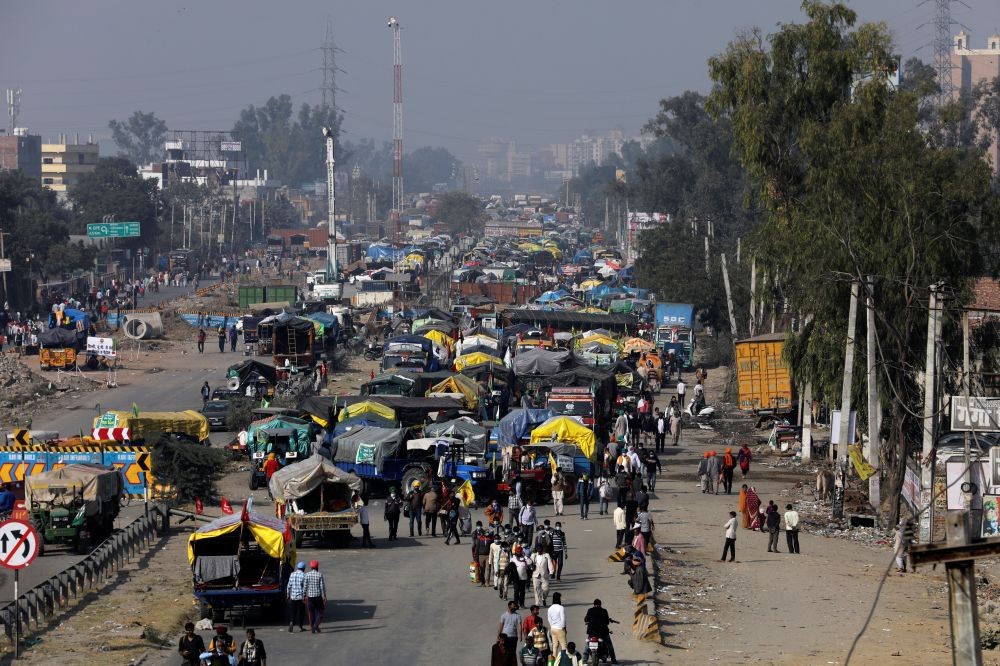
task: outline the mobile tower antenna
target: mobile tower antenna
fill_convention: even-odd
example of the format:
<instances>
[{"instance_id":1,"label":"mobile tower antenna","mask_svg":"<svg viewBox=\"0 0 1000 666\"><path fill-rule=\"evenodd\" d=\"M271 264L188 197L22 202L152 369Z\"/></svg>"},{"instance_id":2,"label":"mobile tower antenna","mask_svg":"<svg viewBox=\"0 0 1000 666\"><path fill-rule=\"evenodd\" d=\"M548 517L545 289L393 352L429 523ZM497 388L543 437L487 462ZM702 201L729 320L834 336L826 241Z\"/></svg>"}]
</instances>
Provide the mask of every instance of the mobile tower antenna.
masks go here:
<instances>
[{"instance_id":1,"label":"mobile tower antenna","mask_svg":"<svg viewBox=\"0 0 1000 666\"><path fill-rule=\"evenodd\" d=\"M394 82L393 105L393 159L392 206L400 217L403 213L402 122L402 66L400 32L400 25L395 16L388 18L387 26L392 30L393 38L393 62Z\"/></svg>"}]
</instances>

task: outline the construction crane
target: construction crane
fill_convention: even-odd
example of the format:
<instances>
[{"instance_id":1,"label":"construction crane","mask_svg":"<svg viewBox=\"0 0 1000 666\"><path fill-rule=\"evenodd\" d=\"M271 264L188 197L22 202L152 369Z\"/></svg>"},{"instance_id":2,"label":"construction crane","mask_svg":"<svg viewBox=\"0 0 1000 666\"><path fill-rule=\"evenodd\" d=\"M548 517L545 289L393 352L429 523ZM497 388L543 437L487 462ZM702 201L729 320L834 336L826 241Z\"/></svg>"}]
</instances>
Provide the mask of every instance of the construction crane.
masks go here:
<instances>
[{"instance_id":1,"label":"construction crane","mask_svg":"<svg viewBox=\"0 0 1000 666\"><path fill-rule=\"evenodd\" d=\"M403 158L402 137L402 72L400 26L397 18L393 16L388 19L387 25L392 30L393 38L393 60L394 82L393 105L393 159L392 206L397 215L397 230L401 229L401 219L403 212L403 171L402 162Z\"/></svg>"}]
</instances>

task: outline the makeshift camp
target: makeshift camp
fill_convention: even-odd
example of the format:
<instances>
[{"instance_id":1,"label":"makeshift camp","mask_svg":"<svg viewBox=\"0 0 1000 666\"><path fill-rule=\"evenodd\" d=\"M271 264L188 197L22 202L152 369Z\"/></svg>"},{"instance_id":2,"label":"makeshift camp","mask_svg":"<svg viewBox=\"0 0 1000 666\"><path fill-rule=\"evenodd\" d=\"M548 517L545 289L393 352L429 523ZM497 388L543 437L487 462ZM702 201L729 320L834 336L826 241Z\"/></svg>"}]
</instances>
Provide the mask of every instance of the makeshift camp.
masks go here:
<instances>
[{"instance_id":1,"label":"makeshift camp","mask_svg":"<svg viewBox=\"0 0 1000 666\"><path fill-rule=\"evenodd\" d=\"M394 428L396 425L395 421L384 418L373 413L368 413L363 415L337 422L332 432L334 437L339 436L363 426L372 426L386 428Z\"/></svg>"},{"instance_id":2,"label":"makeshift camp","mask_svg":"<svg viewBox=\"0 0 1000 666\"><path fill-rule=\"evenodd\" d=\"M339 535L341 541L345 546L350 540L349 528L358 522L358 516L351 503L352 493L362 491L362 480L353 474L344 472L322 457L316 456L303 461L288 465L273 474L269 483L269 489L275 501L276 516L288 518L296 545L300 546L306 535L321 536Z\"/></svg>"},{"instance_id":3,"label":"makeshift camp","mask_svg":"<svg viewBox=\"0 0 1000 666\"><path fill-rule=\"evenodd\" d=\"M293 367L307 367L313 364L313 341L315 337L315 327L313 321L283 312L261 320L258 324L258 338L266 338L271 340L272 359L275 367L284 367L286 359Z\"/></svg>"},{"instance_id":4,"label":"makeshift camp","mask_svg":"<svg viewBox=\"0 0 1000 666\"><path fill-rule=\"evenodd\" d=\"M630 354L634 352L643 352L651 350L655 348L655 344L651 341L642 338L632 337L625 340L623 344L623 352L626 354Z\"/></svg>"},{"instance_id":5,"label":"makeshift camp","mask_svg":"<svg viewBox=\"0 0 1000 666\"><path fill-rule=\"evenodd\" d=\"M446 333L436 329L430 329L420 333L422 336L429 339L448 350L450 354L455 344L455 340L448 335Z\"/></svg>"},{"instance_id":6,"label":"makeshift camp","mask_svg":"<svg viewBox=\"0 0 1000 666\"><path fill-rule=\"evenodd\" d=\"M342 421L364 415L368 414L372 414L391 421L395 421L396 417L394 410L378 402L372 401L363 401L346 406L339 414L338 421Z\"/></svg>"},{"instance_id":7,"label":"makeshift camp","mask_svg":"<svg viewBox=\"0 0 1000 666\"><path fill-rule=\"evenodd\" d=\"M477 408L479 401L481 389L478 383L474 380L462 374L456 374L431 387L427 393L428 397L438 396L442 394L459 397L468 409L472 410Z\"/></svg>"},{"instance_id":8,"label":"makeshift camp","mask_svg":"<svg viewBox=\"0 0 1000 666\"><path fill-rule=\"evenodd\" d=\"M407 433L405 428L388 429L369 426L364 426L332 440L331 455L334 461L353 463L369 463L380 469L385 459L396 456L399 452L401 444Z\"/></svg>"},{"instance_id":9,"label":"makeshift camp","mask_svg":"<svg viewBox=\"0 0 1000 666\"><path fill-rule=\"evenodd\" d=\"M262 378L268 385L273 386L277 383L276 371L274 367L252 359L248 359L229 367L226 372L228 389L241 391L251 384L258 384Z\"/></svg>"},{"instance_id":10,"label":"makeshift camp","mask_svg":"<svg viewBox=\"0 0 1000 666\"><path fill-rule=\"evenodd\" d=\"M541 349L530 349L519 352L514 359L514 371L516 375L552 375L564 368L571 358L570 352L564 351L548 351Z\"/></svg>"},{"instance_id":11,"label":"makeshift camp","mask_svg":"<svg viewBox=\"0 0 1000 666\"><path fill-rule=\"evenodd\" d=\"M478 365L492 363L498 365L503 366L503 359L481 352L468 354L457 357L454 362L455 371L461 371L466 367L474 365Z\"/></svg>"},{"instance_id":12,"label":"makeshift camp","mask_svg":"<svg viewBox=\"0 0 1000 666\"><path fill-rule=\"evenodd\" d=\"M220 517L197 530L188 539L188 560L192 570L195 596L199 602L202 616L222 621L226 609L278 608L285 598L285 587L292 568L295 554L294 542L286 536L286 522L249 510Z\"/></svg>"},{"instance_id":13,"label":"makeshift camp","mask_svg":"<svg viewBox=\"0 0 1000 666\"><path fill-rule=\"evenodd\" d=\"M497 350L499 346L499 342L496 339L484 334L475 334L475 335L464 336L464 340L458 343L455 348L455 353L461 355L474 347L479 348Z\"/></svg>"},{"instance_id":14,"label":"makeshift camp","mask_svg":"<svg viewBox=\"0 0 1000 666\"><path fill-rule=\"evenodd\" d=\"M423 430L428 437L451 437L462 439L465 443L467 451L481 453L485 451L489 433L489 429L484 427L466 416L451 420L427 425Z\"/></svg>"},{"instance_id":15,"label":"makeshift camp","mask_svg":"<svg viewBox=\"0 0 1000 666\"><path fill-rule=\"evenodd\" d=\"M521 439L527 439L534 427L552 418L554 414L550 409L513 409L499 421L495 430L499 447L519 445Z\"/></svg>"},{"instance_id":16,"label":"makeshift camp","mask_svg":"<svg viewBox=\"0 0 1000 666\"><path fill-rule=\"evenodd\" d=\"M301 458L310 452L311 444L317 431L317 425L311 420L307 420L285 415L277 415L252 422L247 428L247 437L248 447L251 443L266 442L266 431L289 430L294 433L289 439L290 448L285 452L294 451ZM263 445L253 450L265 453L271 452L267 445Z\"/></svg>"},{"instance_id":17,"label":"makeshift camp","mask_svg":"<svg viewBox=\"0 0 1000 666\"><path fill-rule=\"evenodd\" d=\"M567 416L554 417L535 427L531 432L530 443L559 442L575 444L588 459L593 459L596 442L593 430L583 425L579 421Z\"/></svg>"}]
</instances>

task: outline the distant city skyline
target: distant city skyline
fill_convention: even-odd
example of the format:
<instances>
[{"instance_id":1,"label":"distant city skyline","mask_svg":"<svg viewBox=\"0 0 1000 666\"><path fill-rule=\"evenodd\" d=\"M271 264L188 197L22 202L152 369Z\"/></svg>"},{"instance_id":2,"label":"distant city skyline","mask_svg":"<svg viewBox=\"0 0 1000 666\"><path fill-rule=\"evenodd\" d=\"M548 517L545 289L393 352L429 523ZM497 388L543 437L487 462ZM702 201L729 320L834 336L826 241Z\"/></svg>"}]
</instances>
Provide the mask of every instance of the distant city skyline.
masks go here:
<instances>
[{"instance_id":1,"label":"distant city skyline","mask_svg":"<svg viewBox=\"0 0 1000 666\"><path fill-rule=\"evenodd\" d=\"M568 7L516 0L498 5L441 1L409 6L379 1L333 4L303 0L288 7L221 0L209 3L125 3L109 0L72 3L44 0L5 7L4 20L11 28L0 43L0 88L21 88L20 123L48 141L62 135L98 138L104 154L114 153L107 121L128 117L134 110L153 111L172 129L229 130L247 105L262 105L271 95L291 94L295 105L321 103L322 51L329 16L338 48L338 105L345 113L343 140L390 140L392 123L391 35L385 20L395 14L402 25L404 150L441 145L469 164L479 163L479 144L493 136L517 143L517 155L534 153L551 144L570 144L581 135L606 136L615 130L630 138L656 113L659 99L690 90L709 91L707 58L722 51L738 31L755 26L769 34L779 21L802 21L799 0L758 3L729 0L692 5L678 2L643 0L613 5L585 0ZM851 2L862 20L887 21L903 60L913 56L932 61L934 3L897 0ZM970 8L954 3L955 33L964 25L976 47L1000 26L1000 3L970 0Z\"/></svg>"}]
</instances>

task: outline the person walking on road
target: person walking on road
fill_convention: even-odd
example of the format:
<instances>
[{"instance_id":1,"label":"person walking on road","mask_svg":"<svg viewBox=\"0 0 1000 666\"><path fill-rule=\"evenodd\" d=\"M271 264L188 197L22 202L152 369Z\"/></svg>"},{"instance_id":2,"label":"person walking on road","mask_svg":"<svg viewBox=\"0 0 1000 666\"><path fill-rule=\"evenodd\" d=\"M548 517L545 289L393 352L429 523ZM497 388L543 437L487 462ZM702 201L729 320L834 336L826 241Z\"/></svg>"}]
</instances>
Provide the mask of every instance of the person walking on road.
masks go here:
<instances>
[{"instance_id":1,"label":"person walking on road","mask_svg":"<svg viewBox=\"0 0 1000 666\"><path fill-rule=\"evenodd\" d=\"M388 540L391 541L397 540L398 527L403 504L403 500L399 496L395 486L390 491L389 497L385 500L384 519L388 524L389 532Z\"/></svg>"},{"instance_id":2,"label":"person walking on road","mask_svg":"<svg viewBox=\"0 0 1000 666\"><path fill-rule=\"evenodd\" d=\"M220 353L225 353L226 335L226 331L224 327L220 326L217 332L218 340L218 344Z\"/></svg>"},{"instance_id":3,"label":"person walking on road","mask_svg":"<svg viewBox=\"0 0 1000 666\"><path fill-rule=\"evenodd\" d=\"M526 592L526 588L530 575L530 560L525 556L522 544L515 543L513 550L513 556L510 562L515 566L514 591L514 600L518 606L523 606Z\"/></svg>"},{"instance_id":4,"label":"person walking on road","mask_svg":"<svg viewBox=\"0 0 1000 666\"><path fill-rule=\"evenodd\" d=\"M498 634L496 643L491 647L491 666L516 666L516 638L512 648L509 637L503 633Z\"/></svg>"},{"instance_id":5,"label":"person walking on road","mask_svg":"<svg viewBox=\"0 0 1000 666\"><path fill-rule=\"evenodd\" d=\"M663 452L665 448L666 435L669 429L669 421L667 413L661 413L659 408L655 408L655 452Z\"/></svg>"},{"instance_id":6,"label":"person walking on road","mask_svg":"<svg viewBox=\"0 0 1000 666\"><path fill-rule=\"evenodd\" d=\"M326 601L325 581L323 575L319 570L319 563L316 559L309 563L310 570L304 575L304 595L307 601L307 607L311 633L321 633L321 627Z\"/></svg>"},{"instance_id":7,"label":"person walking on road","mask_svg":"<svg viewBox=\"0 0 1000 666\"><path fill-rule=\"evenodd\" d=\"M547 605L551 578L555 572L555 568L553 560L550 554L544 549L539 549L531 555L532 569L533 567L532 581L535 604L541 607Z\"/></svg>"},{"instance_id":8,"label":"person walking on road","mask_svg":"<svg viewBox=\"0 0 1000 666\"><path fill-rule=\"evenodd\" d=\"M720 460L714 450L709 451L707 480L708 482L708 488L707 492L710 494L718 494L717 483L721 474L721 467Z\"/></svg>"},{"instance_id":9,"label":"person walking on road","mask_svg":"<svg viewBox=\"0 0 1000 666\"><path fill-rule=\"evenodd\" d=\"M708 493L708 482L707 478L709 473L709 460L710 454L707 450L699 462L697 470L701 491L703 493Z\"/></svg>"},{"instance_id":10,"label":"person walking on road","mask_svg":"<svg viewBox=\"0 0 1000 666\"><path fill-rule=\"evenodd\" d=\"M565 534L562 529L561 522L556 522L554 528L551 532L551 539L552 553L555 564L555 576L556 580L561 580L561 574L563 569L564 563L568 558L568 546Z\"/></svg>"},{"instance_id":11,"label":"person walking on road","mask_svg":"<svg viewBox=\"0 0 1000 666\"><path fill-rule=\"evenodd\" d=\"M519 662L520 666L537 666L542 663L541 660L541 655L537 648L535 648L533 638L527 637L525 640L525 644L520 651Z\"/></svg>"},{"instance_id":12,"label":"person walking on road","mask_svg":"<svg viewBox=\"0 0 1000 666\"><path fill-rule=\"evenodd\" d=\"M445 538L445 545L449 545L454 537L456 545L460 545L460 536L458 528L458 522L459 514L456 499L453 495L449 495L444 501L441 506L442 511L445 515L446 522L443 529Z\"/></svg>"},{"instance_id":13,"label":"person walking on road","mask_svg":"<svg viewBox=\"0 0 1000 666\"><path fill-rule=\"evenodd\" d=\"M519 606L516 601L512 600L507 602L507 611L500 616L500 620L498 628L498 633L505 637L505 642L513 653L522 635L521 628L521 618L517 611Z\"/></svg>"},{"instance_id":14,"label":"person walking on road","mask_svg":"<svg viewBox=\"0 0 1000 666\"><path fill-rule=\"evenodd\" d=\"M489 584L489 571L488 567L490 554L493 542L492 536L483 527L481 521L477 521L475 529L471 537L472 541L472 553L474 561L476 564L476 575L479 586L484 587Z\"/></svg>"},{"instance_id":15,"label":"person walking on road","mask_svg":"<svg viewBox=\"0 0 1000 666\"><path fill-rule=\"evenodd\" d=\"M769 535L768 552L779 553L778 546L778 541L780 530L781 515L772 499L769 503L766 516L766 527Z\"/></svg>"},{"instance_id":16,"label":"person walking on road","mask_svg":"<svg viewBox=\"0 0 1000 666\"><path fill-rule=\"evenodd\" d=\"M589 514L589 507L592 494L593 486L588 474L584 473L577 483L577 492L580 508L580 518L587 521Z\"/></svg>"},{"instance_id":17,"label":"person walking on road","mask_svg":"<svg viewBox=\"0 0 1000 666\"><path fill-rule=\"evenodd\" d=\"M246 639L240 647L238 653L238 662L239 666L266 666L267 662L266 650L262 641L256 638L255 629L246 629Z\"/></svg>"},{"instance_id":18,"label":"person walking on road","mask_svg":"<svg viewBox=\"0 0 1000 666\"><path fill-rule=\"evenodd\" d=\"M550 644L550 639L541 616L535 618L535 625L528 635L533 639L533 643L540 653L543 659L546 661L551 653Z\"/></svg>"},{"instance_id":19,"label":"person walking on road","mask_svg":"<svg viewBox=\"0 0 1000 666\"><path fill-rule=\"evenodd\" d=\"M438 494L432 485L423 496L423 507L425 527L432 537L436 537L438 518L438 514L441 509Z\"/></svg>"},{"instance_id":20,"label":"person walking on road","mask_svg":"<svg viewBox=\"0 0 1000 666\"><path fill-rule=\"evenodd\" d=\"M680 446L680 442L682 426L682 421L680 411L676 409L671 411L670 422L670 431L672 439L672 446L676 447Z\"/></svg>"},{"instance_id":21,"label":"person walking on road","mask_svg":"<svg viewBox=\"0 0 1000 666\"><path fill-rule=\"evenodd\" d=\"M408 506L409 531L411 539L414 536L414 524L416 526L418 536L422 536L422 515L424 495L421 491L421 486L419 481L414 481L406 499Z\"/></svg>"},{"instance_id":22,"label":"person walking on road","mask_svg":"<svg viewBox=\"0 0 1000 666\"><path fill-rule=\"evenodd\" d=\"M357 509L359 520L362 530L362 548L376 548L371 538L370 531L370 520L368 506L368 499L359 497L356 492L355 496L359 499Z\"/></svg>"},{"instance_id":23,"label":"person walking on road","mask_svg":"<svg viewBox=\"0 0 1000 666\"><path fill-rule=\"evenodd\" d=\"M623 410L619 410L618 415L613 426L613 441L618 442L623 442L627 438L629 430L628 420Z\"/></svg>"},{"instance_id":24,"label":"person walking on road","mask_svg":"<svg viewBox=\"0 0 1000 666\"><path fill-rule=\"evenodd\" d=\"M183 666L199 666L201 662L200 655L206 651L204 641L202 637L195 633L195 625L191 622L187 622L184 628L186 633L179 639L178 648L178 652L182 659Z\"/></svg>"},{"instance_id":25,"label":"person walking on road","mask_svg":"<svg viewBox=\"0 0 1000 666\"><path fill-rule=\"evenodd\" d=\"M556 469L552 476L551 483L551 489L554 509L556 517L563 515L563 508L565 485L565 477L560 469Z\"/></svg>"},{"instance_id":26,"label":"person walking on road","mask_svg":"<svg viewBox=\"0 0 1000 666\"><path fill-rule=\"evenodd\" d=\"M203 402L203 407L206 405L210 398L211 393L211 389L206 379L201 387L200 392Z\"/></svg>"},{"instance_id":27,"label":"person walking on road","mask_svg":"<svg viewBox=\"0 0 1000 666\"><path fill-rule=\"evenodd\" d=\"M619 503L613 513L613 520L616 533L616 541L615 550L620 549L623 545L623 541L627 527L626 512L624 505Z\"/></svg>"},{"instance_id":28,"label":"person walking on road","mask_svg":"<svg viewBox=\"0 0 1000 666\"><path fill-rule=\"evenodd\" d=\"M798 533L799 515L794 509L792 504L787 504L784 516L786 531L786 536L787 548L789 553L800 554Z\"/></svg>"},{"instance_id":29,"label":"person walking on road","mask_svg":"<svg viewBox=\"0 0 1000 666\"><path fill-rule=\"evenodd\" d=\"M293 633L294 625L298 625L300 631L304 632L305 630L303 625L306 613L306 603L304 591L305 579L305 562L299 561L296 566L296 570L292 572L289 578L286 589L286 597L289 607L289 621L288 632Z\"/></svg>"},{"instance_id":30,"label":"person walking on road","mask_svg":"<svg viewBox=\"0 0 1000 666\"><path fill-rule=\"evenodd\" d=\"M231 348L231 352L236 352L238 336L237 328L236 328L235 324L230 327L228 334Z\"/></svg>"},{"instance_id":31,"label":"person walking on road","mask_svg":"<svg viewBox=\"0 0 1000 666\"><path fill-rule=\"evenodd\" d=\"M747 444L744 441L737 455L737 460L741 470L742 478L744 480L749 476L750 468L750 464L753 458L752 453Z\"/></svg>"},{"instance_id":32,"label":"person walking on road","mask_svg":"<svg viewBox=\"0 0 1000 666\"><path fill-rule=\"evenodd\" d=\"M230 662L230 657L236 653L236 644L234 638L228 633L226 625L220 623L215 626L216 634L210 642L207 650L211 655L208 660L209 666L229 666Z\"/></svg>"},{"instance_id":33,"label":"person walking on road","mask_svg":"<svg viewBox=\"0 0 1000 666\"><path fill-rule=\"evenodd\" d=\"M685 397L686 387L683 381L679 376L676 386L676 391L680 410L684 411L684 401Z\"/></svg>"},{"instance_id":34,"label":"person walking on road","mask_svg":"<svg viewBox=\"0 0 1000 666\"><path fill-rule=\"evenodd\" d=\"M662 472L662 466L656 453L652 448L645 451L643 459L643 463L646 475L646 485L650 491L654 491L656 482L657 474Z\"/></svg>"},{"instance_id":35,"label":"person walking on road","mask_svg":"<svg viewBox=\"0 0 1000 666\"><path fill-rule=\"evenodd\" d=\"M725 543L724 548L720 562L725 562L727 553L731 554L730 555L729 563L735 561L736 535L737 515L735 511L729 511L730 519L724 524L725 534Z\"/></svg>"},{"instance_id":36,"label":"person walking on road","mask_svg":"<svg viewBox=\"0 0 1000 666\"><path fill-rule=\"evenodd\" d=\"M559 649L567 649L567 636L565 608L562 604L562 599L560 591L553 594L552 604L548 609L547 613L551 637L551 648L553 654L558 654Z\"/></svg>"},{"instance_id":37,"label":"person walking on road","mask_svg":"<svg viewBox=\"0 0 1000 666\"><path fill-rule=\"evenodd\" d=\"M731 448L727 448L722 458L721 464L722 476L721 480L725 494L731 494L733 481L734 471L736 464Z\"/></svg>"},{"instance_id":38,"label":"person walking on road","mask_svg":"<svg viewBox=\"0 0 1000 666\"><path fill-rule=\"evenodd\" d=\"M197 348L199 353L204 353L206 338L207 337L204 328L199 328L197 335Z\"/></svg>"},{"instance_id":39,"label":"person walking on road","mask_svg":"<svg viewBox=\"0 0 1000 666\"><path fill-rule=\"evenodd\" d=\"M742 525L743 529L750 529L750 516L747 504L747 499L748 485L743 483L739 492L737 509L742 516Z\"/></svg>"},{"instance_id":40,"label":"person walking on road","mask_svg":"<svg viewBox=\"0 0 1000 666\"><path fill-rule=\"evenodd\" d=\"M611 478L609 478L606 471L602 469L595 484L599 500L599 515L604 515L609 513L609 501L618 494L613 486Z\"/></svg>"},{"instance_id":41,"label":"person walking on road","mask_svg":"<svg viewBox=\"0 0 1000 666\"><path fill-rule=\"evenodd\" d=\"M529 544L532 543L534 530L536 525L537 515L533 500L528 500L526 504L521 509L519 513L519 519L525 539Z\"/></svg>"}]
</instances>

